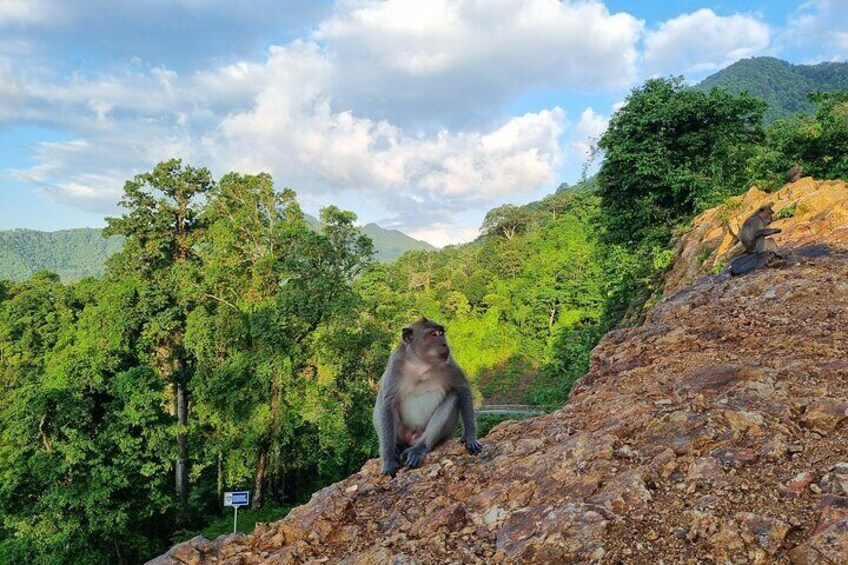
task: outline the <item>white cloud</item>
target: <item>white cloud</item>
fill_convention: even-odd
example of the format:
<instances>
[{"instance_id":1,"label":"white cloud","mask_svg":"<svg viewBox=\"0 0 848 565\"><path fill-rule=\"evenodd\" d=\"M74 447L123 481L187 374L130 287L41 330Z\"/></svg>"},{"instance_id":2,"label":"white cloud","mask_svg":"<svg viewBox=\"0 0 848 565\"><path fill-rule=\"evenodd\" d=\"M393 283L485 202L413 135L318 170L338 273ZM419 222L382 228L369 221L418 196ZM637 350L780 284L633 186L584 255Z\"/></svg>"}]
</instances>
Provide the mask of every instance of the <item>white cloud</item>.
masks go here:
<instances>
[{"instance_id":1,"label":"white cloud","mask_svg":"<svg viewBox=\"0 0 848 565\"><path fill-rule=\"evenodd\" d=\"M50 20L50 14L56 7L52 2L43 0L0 0L0 26L13 25L25 25L42 23Z\"/></svg>"},{"instance_id":2,"label":"white cloud","mask_svg":"<svg viewBox=\"0 0 848 565\"><path fill-rule=\"evenodd\" d=\"M385 2L365 0L342 0L333 17L322 24L314 38L324 46L335 63L337 96L343 103L398 122L404 120L411 109L420 117L449 115L455 120L483 115L497 109L512 96L535 87L572 88L596 91L630 85L636 78L637 44L644 22L624 13L613 14L599 1L501 0L482 2L470 0L448 1L389 0Z\"/></svg>"},{"instance_id":3,"label":"white cloud","mask_svg":"<svg viewBox=\"0 0 848 565\"><path fill-rule=\"evenodd\" d=\"M446 245L470 241L479 236L479 229L468 226L458 226L449 224L443 223L434 223L426 228L410 230L407 234L415 239L422 240L438 247L442 247Z\"/></svg>"},{"instance_id":4,"label":"white cloud","mask_svg":"<svg viewBox=\"0 0 848 565\"><path fill-rule=\"evenodd\" d=\"M818 62L823 59L844 60L848 57L848 20L845 15L848 11L848 0L814 0L803 3L788 20L784 39L787 43L801 46L810 49L811 62Z\"/></svg>"},{"instance_id":5,"label":"white cloud","mask_svg":"<svg viewBox=\"0 0 848 565\"><path fill-rule=\"evenodd\" d=\"M692 13L682 15L664 22L656 30L649 32L645 40L645 66L648 74L672 74L702 75L719 69L737 60L765 53L770 48L771 34L769 26L754 16L739 14L728 16L719 16L710 9L702 9Z\"/></svg>"},{"instance_id":6,"label":"white cloud","mask_svg":"<svg viewBox=\"0 0 848 565\"><path fill-rule=\"evenodd\" d=\"M592 107L588 107L582 112L578 122L574 129L571 146L575 153L585 160L591 156L591 147L596 144L601 135L606 131L609 120L609 116L602 115L594 111Z\"/></svg>"}]
</instances>

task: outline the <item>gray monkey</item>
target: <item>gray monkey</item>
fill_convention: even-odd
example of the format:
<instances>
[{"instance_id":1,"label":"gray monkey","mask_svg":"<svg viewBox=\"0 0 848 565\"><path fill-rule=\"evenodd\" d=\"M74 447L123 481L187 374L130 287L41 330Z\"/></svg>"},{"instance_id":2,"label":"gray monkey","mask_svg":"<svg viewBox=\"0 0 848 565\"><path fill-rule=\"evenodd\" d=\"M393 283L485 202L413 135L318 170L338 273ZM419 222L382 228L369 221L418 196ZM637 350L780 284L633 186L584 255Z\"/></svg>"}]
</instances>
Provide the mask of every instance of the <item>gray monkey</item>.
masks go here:
<instances>
[{"instance_id":1,"label":"gray monkey","mask_svg":"<svg viewBox=\"0 0 848 565\"><path fill-rule=\"evenodd\" d=\"M427 453L454 434L457 422L461 417L463 428L462 440L469 454L479 454L483 449L476 437L476 428L471 391L463 371L453 359L445 335L444 327L425 318L421 318L403 329L401 341L391 354L382 378L373 413L373 422L379 436L382 473L394 476L402 463L409 468L419 467Z\"/></svg>"}]
</instances>

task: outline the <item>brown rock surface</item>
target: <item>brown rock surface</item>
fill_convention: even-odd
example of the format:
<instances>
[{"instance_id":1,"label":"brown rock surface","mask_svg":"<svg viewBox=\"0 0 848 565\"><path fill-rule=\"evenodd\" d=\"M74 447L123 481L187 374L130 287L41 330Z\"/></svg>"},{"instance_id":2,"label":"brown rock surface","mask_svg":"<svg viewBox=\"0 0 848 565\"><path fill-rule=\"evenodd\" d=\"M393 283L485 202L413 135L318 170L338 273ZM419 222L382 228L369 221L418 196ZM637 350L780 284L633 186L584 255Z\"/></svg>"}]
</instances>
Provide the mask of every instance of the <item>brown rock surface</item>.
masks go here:
<instances>
[{"instance_id":1,"label":"brown rock surface","mask_svg":"<svg viewBox=\"0 0 848 565\"><path fill-rule=\"evenodd\" d=\"M783 242L791 257L778 267L765 268L740 278L707 277L666 297L649 313L643 326L609 333L595 350L589 372L575 384L569 405L555 413L528 420L501 423L482 440L484 452L474 458L453 440L427 456L423 466L391 478L379 476L378 460L368 461L360 472L315 494L310 502L293 510L284 521L260 525L251 536L205 541L196 539L171 549L157 564L200 563L236 564L283 563L407 564L418 563L622 563L630 564L743 563L848 563L848 362L848 252L831 249L812 255L800 254Z\"/></svg>"}]
</instances>

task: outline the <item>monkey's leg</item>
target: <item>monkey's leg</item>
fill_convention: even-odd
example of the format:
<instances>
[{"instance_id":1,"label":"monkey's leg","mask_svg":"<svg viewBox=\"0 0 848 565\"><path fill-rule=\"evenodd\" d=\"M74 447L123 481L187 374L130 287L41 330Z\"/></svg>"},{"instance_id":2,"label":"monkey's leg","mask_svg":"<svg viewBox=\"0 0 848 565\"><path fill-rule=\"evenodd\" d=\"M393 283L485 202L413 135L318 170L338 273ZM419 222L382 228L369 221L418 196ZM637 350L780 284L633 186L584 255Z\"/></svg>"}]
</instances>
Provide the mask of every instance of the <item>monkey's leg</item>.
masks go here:
<instances>
[{"instance_id":1,"label":"monkey's leg","mask_svg":"<svg viewBox=\"0 0 848 565\"><path fill-rule=\"evenodd\" d=\"M380 452L383 474L394 476L400 466L399 457L396 416L392 407L392 403L380 391L377 401L373 417L375 426L378 432L378 436L380 445Z\"/></svg>"},{"instance_id":2,"label":"monkey's leg","mask_svg":"<svg viewBox=\"0 0 848 565\"><path fill-rule=\"evenodd\" d=\"M415 445L407 449L401 454L401 458L405 460L405 466L409 468L419 467L427 452L446 439L452 436L456 428L458 417L458 401L456 393L449 393L433 414L419 440Z\"/></svg>"},{"instance_id":3,"label":"monkey's leg","mask_svg":"<svg viewBox=\"0 0 848 565\"><path fill-rule=\"evenodd\" d=\"M774 239L770 238L765 238L765 249L766 251L774 253L777 257L782 258L783 256L780 252Z\"/></svg>"}]
</instances>

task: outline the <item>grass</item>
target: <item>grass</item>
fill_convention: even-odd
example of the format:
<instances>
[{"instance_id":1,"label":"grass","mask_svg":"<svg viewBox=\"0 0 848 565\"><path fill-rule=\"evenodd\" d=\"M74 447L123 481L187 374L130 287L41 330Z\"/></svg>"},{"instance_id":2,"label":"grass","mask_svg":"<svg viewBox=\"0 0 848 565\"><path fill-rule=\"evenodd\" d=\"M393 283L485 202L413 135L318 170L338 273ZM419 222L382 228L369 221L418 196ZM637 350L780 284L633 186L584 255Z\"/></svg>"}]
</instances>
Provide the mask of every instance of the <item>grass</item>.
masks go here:
<instances>
[{"instance_id":1,"label":"grass","mask_svg":"<svg viewBox=\"0 0 848 565\"><path fill-rule=\"evenodd\" d=\"M797 203L794 203L782 209L776 214L775 219L778 220L792 217L796 214L797 210Z\"/></svg>"},{"instance_id":2,"label":"grass","mask_svg":"<svg viewBox=\"0 0 848 565\"><path fill-rule=\"evenodd\" d=\"M285 517L292 508L284 507L267 506L257 509L246 509L240 508L238 514L238 532L252 533L257 522L270 522L279 520ZM231 534L233 530L233 510L229 507L224 509L223 514L219 516L210 517L210 522L200 531L182 531L173 542L178 543L192 538L201 535L208 539L214 539L223 534Z\"/></svg>"}]
</instances>

